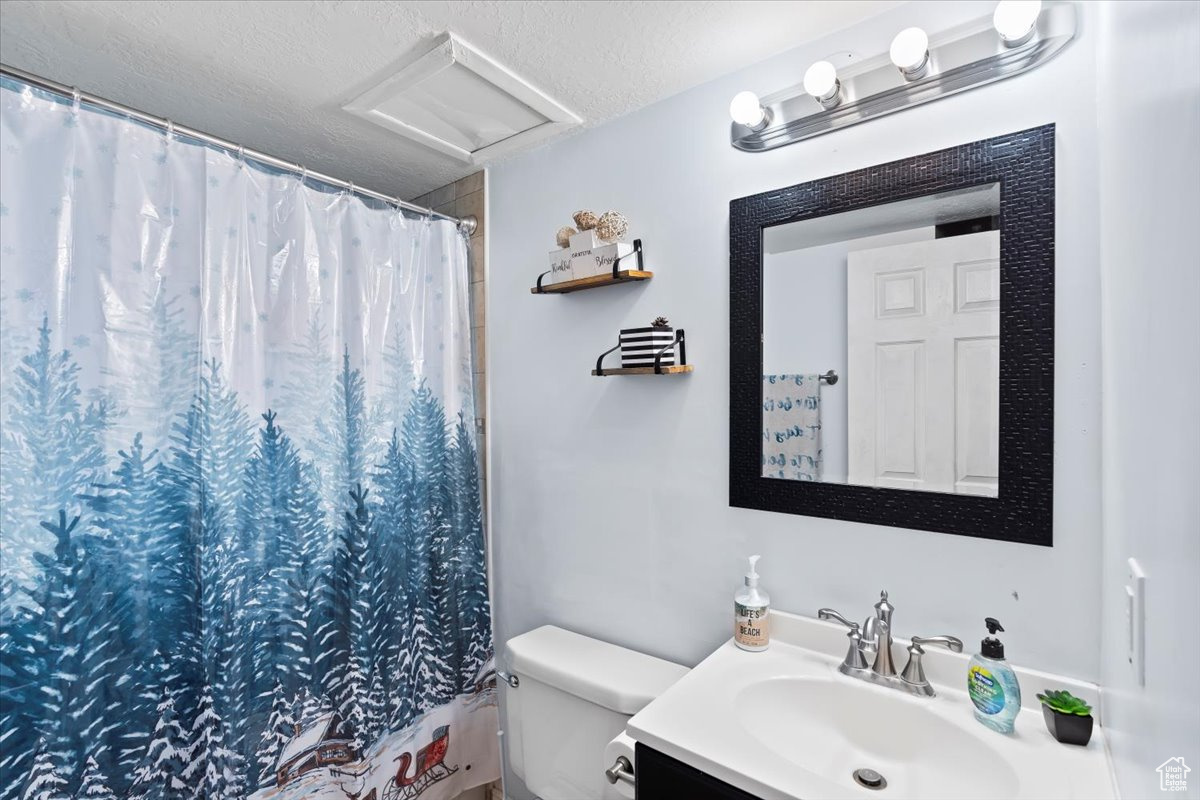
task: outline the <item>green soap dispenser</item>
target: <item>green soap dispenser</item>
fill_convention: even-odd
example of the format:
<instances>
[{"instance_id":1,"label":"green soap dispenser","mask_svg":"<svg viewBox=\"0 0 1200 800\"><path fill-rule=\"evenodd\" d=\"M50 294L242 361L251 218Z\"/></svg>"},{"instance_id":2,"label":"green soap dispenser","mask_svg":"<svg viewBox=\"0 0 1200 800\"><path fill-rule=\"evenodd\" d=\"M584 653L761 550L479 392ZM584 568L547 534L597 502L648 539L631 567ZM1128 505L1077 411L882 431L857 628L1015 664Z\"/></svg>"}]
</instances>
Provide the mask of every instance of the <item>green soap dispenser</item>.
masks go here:
<instances>
[{"instance_id":1,"label":"green soap dispenser","mask_svg":"<svg viewBox=\"0 0 1200 800\"><path fill-rule=\"evenodd\" d=\"M996 632L1005 630L996 619L989 617L984 621L990 635L982 640L980 653L973 656L969 663L967 679L968 694L975 707L974 717L984 725L1000 733L1012 733L1015 726L1015 719L1021 707L1021 695L1018 681L1013 670L1006 661L1003 642L993 636Z\"/></svg>"}]
</instances>

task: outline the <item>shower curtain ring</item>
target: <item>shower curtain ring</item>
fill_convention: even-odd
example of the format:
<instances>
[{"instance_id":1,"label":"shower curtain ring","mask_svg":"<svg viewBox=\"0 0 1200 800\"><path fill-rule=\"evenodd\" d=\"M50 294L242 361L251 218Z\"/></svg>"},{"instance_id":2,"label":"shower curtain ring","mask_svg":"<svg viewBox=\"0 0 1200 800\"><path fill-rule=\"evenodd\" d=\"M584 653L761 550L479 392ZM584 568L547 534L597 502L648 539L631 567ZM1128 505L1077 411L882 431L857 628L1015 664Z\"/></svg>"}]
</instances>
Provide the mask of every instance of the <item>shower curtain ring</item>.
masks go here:
<instances>
[{"instance_id":1,"label":"shower curtain ring","mask_svg":"<svg viewBox=\"0 0 1200 800\"><path fill-rule=\"evenodd\" d=\"M82 94L81 90L76 87L72 87L72 96L73 106L75 110L79 109L81 102Z\"/></svg>"},{"instance_id":2,"label":"shower curtain ring","mask_svg":"<svg viewBox=\"0 0 1200 800\"><path fill-rule=\"evenodd\" d=\"M242 145L238 145L238 152L239 168L244 168L245 164L245 147Z\"/></svg>"},{"instance_id":3,"label":"shower curtain ring","mask_svg":"<svg viewBox=\"0 0 1200 800\"><path fill-rule=\"evenodd\" d=\"M174 133L174 124L172 120L168 119L166 122L166 144L169 145L173 139Z\"/></svg>"}]
</instances>

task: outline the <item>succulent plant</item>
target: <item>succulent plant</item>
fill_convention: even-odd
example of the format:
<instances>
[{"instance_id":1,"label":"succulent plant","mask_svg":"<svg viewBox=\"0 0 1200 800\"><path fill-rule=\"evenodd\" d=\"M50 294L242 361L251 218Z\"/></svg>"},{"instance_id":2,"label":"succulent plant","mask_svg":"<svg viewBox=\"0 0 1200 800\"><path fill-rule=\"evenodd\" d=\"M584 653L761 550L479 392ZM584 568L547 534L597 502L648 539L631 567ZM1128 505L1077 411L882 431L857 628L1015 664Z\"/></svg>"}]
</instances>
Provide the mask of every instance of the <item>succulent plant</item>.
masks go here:
<instances>
[{"instance_id":1,"label":"succulent plant","mask_svg":"<svg viewBox=\"0 0 1200 800\"><path fill-rule=\"evenodd\" d=\"M1064 690L1049 690L1044 693L1038 693L1037 697L1043 704L1060 713L1081 716L1089 716L1092 709L1090 705Z\"/></svg>"},{"instance_id":2,"label":"succulent plant","mask_svg":"<svg viewBox=\"0 0 1200 800\"><path fill-rule=\"evenodd\" d=\"M669 327L669 321L666 317L659 316L654 319L650 327L659 328L664 328Z\"/></svg>"}]
</instances>

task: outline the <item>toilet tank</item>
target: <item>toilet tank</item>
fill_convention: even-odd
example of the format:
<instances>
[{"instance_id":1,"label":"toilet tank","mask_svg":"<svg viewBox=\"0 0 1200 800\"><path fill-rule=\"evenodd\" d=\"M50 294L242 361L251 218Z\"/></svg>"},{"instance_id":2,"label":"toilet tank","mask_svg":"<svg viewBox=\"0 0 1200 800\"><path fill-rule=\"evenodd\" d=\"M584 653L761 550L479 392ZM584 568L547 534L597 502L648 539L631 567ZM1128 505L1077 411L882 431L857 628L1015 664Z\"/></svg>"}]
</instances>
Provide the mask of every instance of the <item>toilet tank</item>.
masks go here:
<instances>
[{"instance_id":1,"label":"toilet tank","mask_svg":"<svg viewBox=\"0 0 1200 800\"><path fill-rule=\"evenodd\" d=\"M625 729L626 721L688 671L685 667L553 626L544 626L507 641L509 668L520 680L518 689L506 691L507 728L505 735L511 767L533 793L545 800L575 800L618 797L604 776L604 753L606 745Z\"/></svg>"}]
</instances>

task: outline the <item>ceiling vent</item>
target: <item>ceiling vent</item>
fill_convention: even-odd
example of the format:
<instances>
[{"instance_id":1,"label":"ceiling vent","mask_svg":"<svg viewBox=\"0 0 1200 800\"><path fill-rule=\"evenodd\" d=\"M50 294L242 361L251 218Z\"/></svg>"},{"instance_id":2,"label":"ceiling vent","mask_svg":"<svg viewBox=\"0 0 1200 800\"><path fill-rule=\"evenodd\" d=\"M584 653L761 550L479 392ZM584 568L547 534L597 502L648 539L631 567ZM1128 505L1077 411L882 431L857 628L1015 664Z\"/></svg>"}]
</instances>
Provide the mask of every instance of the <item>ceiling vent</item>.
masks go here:
<instances>
[{"instance_id":1,"label":"ceiling vent","mask_svg":"<svg viewBox=\"0 0 1200 800\"><path fill-rule=\"evenodd\" d=\"M437 38L434 48L344 106L347 111L467 163L476 163L514 150L557 133L579 123L581 119L519 77L450 32Z\"/></svg>"}]
</instances>

